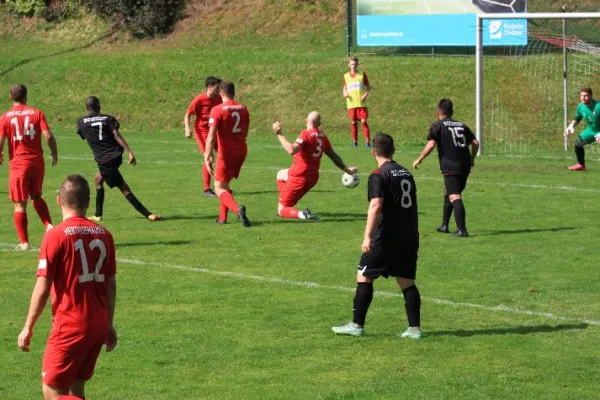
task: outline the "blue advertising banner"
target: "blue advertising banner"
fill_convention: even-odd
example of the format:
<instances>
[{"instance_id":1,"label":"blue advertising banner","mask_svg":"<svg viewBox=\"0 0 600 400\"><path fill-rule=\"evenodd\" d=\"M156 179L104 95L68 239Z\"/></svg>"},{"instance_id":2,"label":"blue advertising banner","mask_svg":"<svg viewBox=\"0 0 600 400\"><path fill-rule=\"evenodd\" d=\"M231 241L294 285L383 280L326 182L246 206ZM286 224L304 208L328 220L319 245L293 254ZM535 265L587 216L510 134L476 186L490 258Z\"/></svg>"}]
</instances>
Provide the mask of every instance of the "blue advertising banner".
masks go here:
<instances>
[{"instance_id":1,"label":"blue advertising banner","mask_svg":"<svg viewBox=\"0 0 600 400\"><path fill-rule=\"evenodd\" d=\"M475 46L475 14L501 12L526 12L526 0L357 0L357 45L365 46ZM515 19L517 20L484 20L484 45L527 45L527 20Z\"/></svg>"}]
</instances>

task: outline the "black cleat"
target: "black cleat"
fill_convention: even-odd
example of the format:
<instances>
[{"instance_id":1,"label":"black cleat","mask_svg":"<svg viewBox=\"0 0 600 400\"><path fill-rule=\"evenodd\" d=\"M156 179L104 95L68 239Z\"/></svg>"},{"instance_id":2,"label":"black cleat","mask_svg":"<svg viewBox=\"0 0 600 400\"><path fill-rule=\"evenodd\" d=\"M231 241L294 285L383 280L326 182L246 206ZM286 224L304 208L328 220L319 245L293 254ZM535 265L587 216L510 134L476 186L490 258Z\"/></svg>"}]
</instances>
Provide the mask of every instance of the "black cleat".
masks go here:
<instances>
[{"instance_id":1,"label":"black cleat","mask_svg":"<svg viewBox=\"0 0 600 400\"><path fill-rule=\"evenodd\" d=\"M216 221L215 219L216 224L222 225L227 224L227 220L222 221L217 218Z\"/></svg>"},{"instance_id":2,"label":"black cleat","mask_svg":"<svg viewBox=\"0 0 600 400\"><path fill-rule=\"evenodd\" d=\"M212 189L208 189L204 191L203 195L210 198L214 198L217 197L213 190Z\"/></svg>"},{"instance_id":3,"label":"black cleat","mask_svg":"<svg viewBox=\"0 0 600 400\"><path fill-rule=\"evenodd\" d=\"M320 221L319 217L316 216L312 214L310 210L307 207L303 212L304 215L306 220Z\"/></svg>"},{"instance_id":4,"label":"black cleat","mask_svg":"<svg viewBox=\"0 0 600 400\"><path fill-rule=\"evenodd\" d=\"M449 229L447 225L441 225L435 229L437 230L435 231L442 233L450 233Z\"/></svg>"},{"instance_id":5,"label":"black cleat","mask_svg":"<svg viewBox=\"0 0 600 400\"><path fill-rule=\"evenodd\" d=\"M469 237L469 233L465 230L466 231L457 230L459 231L455 232L453 236L456 237Z\"/></svg>"},{"instance_id":6,"label":"black cleat","mask_svg":"<svg viewBox=\"0 0 600 400\"><path fill-rule=\"evenodd\" d=\"M246 210L245 206L241 205L239 207L239 211L238 216L240 220L244 227L250 227L251 225L249 220L246 215Z\"/></svg>"}]
</instances>

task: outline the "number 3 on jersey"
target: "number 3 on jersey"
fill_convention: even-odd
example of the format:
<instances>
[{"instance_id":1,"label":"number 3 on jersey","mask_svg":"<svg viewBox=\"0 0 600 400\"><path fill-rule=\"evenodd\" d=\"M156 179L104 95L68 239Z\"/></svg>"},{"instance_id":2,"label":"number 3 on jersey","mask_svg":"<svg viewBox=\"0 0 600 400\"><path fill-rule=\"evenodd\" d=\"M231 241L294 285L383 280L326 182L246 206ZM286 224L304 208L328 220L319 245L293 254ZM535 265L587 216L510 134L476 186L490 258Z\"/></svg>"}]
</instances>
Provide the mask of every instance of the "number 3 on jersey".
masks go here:
<instances>
[{"instance_id":1,"label":"number 3 on jersey","mask_svg":"<svg viewBox=\"0 0 600 400\"><path fill-rule=\"evenodd\" d=\"M98 239L92 240L89 244L89 248L92 252L97 248L101 251L94 271L90 272L86 253L83 240L79 239L74 244L75 249L78 253L79 251L83 274L79 275L79 283L83 283L92 281L99 282L104 282L104 275L99 272L102 267L106 256L106 247L103 241Z\"/></svg>"}]
</instances>

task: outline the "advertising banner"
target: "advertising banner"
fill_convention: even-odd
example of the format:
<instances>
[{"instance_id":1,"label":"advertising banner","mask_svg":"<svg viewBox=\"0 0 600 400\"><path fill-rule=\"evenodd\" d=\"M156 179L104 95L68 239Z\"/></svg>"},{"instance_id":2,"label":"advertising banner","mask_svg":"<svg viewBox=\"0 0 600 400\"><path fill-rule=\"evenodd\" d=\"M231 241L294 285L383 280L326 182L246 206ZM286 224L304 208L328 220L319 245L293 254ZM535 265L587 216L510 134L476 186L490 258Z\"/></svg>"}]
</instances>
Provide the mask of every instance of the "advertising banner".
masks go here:
<instances>
[{"instance_id":1,"label":"advertising banner","mask_svg":"<svg viewBox=\"0 0 600 400\"><path fill-rule=\"evenodd\" d=\"M475 14L490 13L513 13L526 12L526 0L357 0L357 46L475 46ZM527 20L484 20L484 45L490 46L527 45Z\"/></svg>"}]
</instances>

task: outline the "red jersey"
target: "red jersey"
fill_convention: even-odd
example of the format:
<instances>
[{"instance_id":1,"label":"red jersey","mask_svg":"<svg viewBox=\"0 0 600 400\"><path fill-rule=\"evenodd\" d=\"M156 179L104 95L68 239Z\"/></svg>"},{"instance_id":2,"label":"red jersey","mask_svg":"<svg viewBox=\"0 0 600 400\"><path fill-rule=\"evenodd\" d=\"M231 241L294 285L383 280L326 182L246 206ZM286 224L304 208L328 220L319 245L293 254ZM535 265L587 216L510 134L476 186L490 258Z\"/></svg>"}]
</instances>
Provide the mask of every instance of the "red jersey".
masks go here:
<instances>
[{"instance_id":1,"label":"red jersey","mask_svg":"<svg viewBox=\"0 0 600 400\"><path fill-rule=\"evenodd\" d=\"M294 160L289 172L290 175L295 176L300 176L312 174L318 174L323 153L331 151L332 147L330 142L326 135L317 128L312 128L312 129L302 131L295 143L301 147L301 150L294 155Z\"/></svg>"},{"instance_id":2,"label":"red jersey","mask_svg":"<svg viewBox=\"0 0 600 400\"><path fill-rule=\"evenodd\" d=\"M206 93L203 93L193 99L187 110L188 114L192 114L195 115L195 120L194 127L195 131L208 131L208 123L211 109L217 105L221 104L222 100L221 96L217 94L214 98L208 97Z\"/></svg>"},{"instance_id":3,"label":"red jersey","mask_svg":"<svg viewBox=\"0 0 600 400\"><path fill-rule=\"evenodd\" d=\"M210 112L209 127L217 127L217 141L219 153L230 150L247 150L246 140L250 121L249 113L246 106L241 104L234 100L230 100L214 107Z\"/></svg>"},{"instance_id":4,"label":"red jersey","mask_svg":"<svg viewBox=\"0 0 600 400\"><path fill-rule=\"evenodd\" d=\"M36 275L48 277L51 281L53 324L61 327L61 336L64 332L68 335L81 335L89 332L106 330L108 326L108 315L106 278L116 274L115 250L112 235L103 227L89 221L84 217L74 217L66 220L46 233L41 244L38 269Z\"/></svg>"},{"instance_id":5,"label":"red jersey","mask_svg":"<svg viewBox=\"0 0 600 400\"><path fill-rule=\"evenodd\" d=\"M43 157L43 153L41 137L41 132L49 129L45 116L42 111L25 105L16 105L0 117L0 136L8 137L9 154L10 166L15 165L25 161Z\"/></svg>"}]
</instances>

